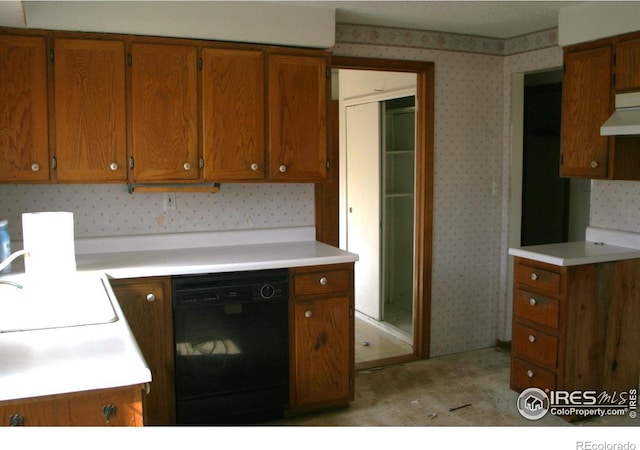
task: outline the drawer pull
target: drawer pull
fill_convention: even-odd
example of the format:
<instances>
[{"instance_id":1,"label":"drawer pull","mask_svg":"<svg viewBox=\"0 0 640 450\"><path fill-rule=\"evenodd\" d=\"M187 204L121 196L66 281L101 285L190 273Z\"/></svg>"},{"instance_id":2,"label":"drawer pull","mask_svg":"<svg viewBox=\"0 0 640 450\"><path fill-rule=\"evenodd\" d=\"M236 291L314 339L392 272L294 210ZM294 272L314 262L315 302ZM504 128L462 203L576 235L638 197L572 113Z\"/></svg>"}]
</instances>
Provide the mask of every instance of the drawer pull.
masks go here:
<instances>
[{"instance_id":1,"label":"drawer pull","mask_svg":"<svg viewBox=\"0 0 640 450\"><path fill-rule=\"evenodd\" d=\"M528 378L533 378L534 374L534 372L530 369L526 371Z\"/></svg>"},{"instance_id":2,"label":"drawer pull","mask_svg":"<svg viewBox=\"0 0 640 450\"><path fill-rule=\"evenodd\" d=\"M146 300L149 302L154 302L156 298L154 294L152 293L150 293L146 296Z\"/></svg>"},{"instance_id":3,"label":"drawer pull","mask_svg":"<svg viewBox=\"0 0 640 450\"><path fill-rule=\"evenodd\" d=\"M322 277L319 281L322 286L326 286L328 282L327 278L326 277Z\"/></svg>"},{"instance_id":4,"label":"drawer pull","mask_svg":"<svg viewBox=\"0 0 640 450\"><path fill-rule=\"evenodd\" d=\"M532 306L536 306L537 304L537 303L536 299L532 297L532 298L529 299L529 304Z\"/></svg>"},{"instance_id":5,"label":"drawer pull","mask_svg":"<svg viewBox=\"0 0 640 450\"><path fill-rule=\"evenodd\" d=\"M24 426L24 418L22 415L16 414L12 414L9 418L9 426L13 427L20 426Z\"/></svg>"},{"instance_id":6,"label":"drawer pull","mask_svg":"<svg viewBox=\"0 0 640 450\"><path fill-rule=\"evenodd\" d=\"M530 343L534 343L536 341L536 337L534 335L530 335L529 334L528 339Z\"/></svg>"},{"instance_id":7,"label":"drawer pull","mask_svg":"<svg viewBox=\"0 0 640 450\"><path fill-rule=\"evenodd\" d=\"M311 318L312 316L312 312L311 310L307 310L306 312L305 310L304 316L305 314L305 318Z\"/></svg>"},{"instance_id":8,"label":"drawer pull","mask_svg":"<svg viewBox=\"0 0 640 450\"><path fill-rule=\"evenodd\" d=\"M103 405L102 412L103 415L105 420L105 423L109 424L111 419L116 415L117 407L112 404L105 404L107 405Z\"/></svg>"},{"instance_id":9,"label":"drawer pull","mask_svg":"<svg viewBox=\"0 0 640 450\"><path fill-rule=\"evenodd\" d=\"M539 277L538 276L535 272L532 272L530 277L532 281L534 281L538 280Z\"/></svg>"}]
</instances>

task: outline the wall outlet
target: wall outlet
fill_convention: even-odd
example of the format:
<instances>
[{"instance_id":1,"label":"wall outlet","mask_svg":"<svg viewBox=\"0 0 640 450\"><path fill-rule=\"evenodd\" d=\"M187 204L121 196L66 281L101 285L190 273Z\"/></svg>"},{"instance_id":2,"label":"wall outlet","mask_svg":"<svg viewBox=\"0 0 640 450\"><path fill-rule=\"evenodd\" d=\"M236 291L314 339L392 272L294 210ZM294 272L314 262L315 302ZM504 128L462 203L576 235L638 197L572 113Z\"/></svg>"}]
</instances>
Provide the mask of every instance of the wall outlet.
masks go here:
<instances>
[{"instance_id":1,"label":"wall outlet","mask_svg":"<svg viewBox=\"0 0 640 450\"><path fill-rule=\"evenodd\" d=\"M163 207L164 211L175 210L177 209L176 204L176 194L174 193L165 193L164 196L164 200Z\"/></svg>"}]
</instances>

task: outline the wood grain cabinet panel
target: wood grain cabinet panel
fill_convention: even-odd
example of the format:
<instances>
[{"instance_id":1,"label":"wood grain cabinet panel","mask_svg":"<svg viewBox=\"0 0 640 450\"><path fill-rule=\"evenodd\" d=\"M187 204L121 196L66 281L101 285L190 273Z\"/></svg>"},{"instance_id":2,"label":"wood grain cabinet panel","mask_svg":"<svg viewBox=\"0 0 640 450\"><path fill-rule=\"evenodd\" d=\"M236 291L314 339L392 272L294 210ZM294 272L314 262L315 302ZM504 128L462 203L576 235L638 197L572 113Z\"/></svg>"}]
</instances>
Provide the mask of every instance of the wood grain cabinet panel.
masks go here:
<instances>
[{"instance_id":1,"label":"wood grain cabinet panel","mask_svg":"<svg viewBox=\"0 0 640 450\"><path fill-rule=\"evenodd\" d=\"M269 54L268 59L268 92L269 110L268 114L269 152L269 177L272 181L301 182L322 181L326 179L327 171L327 99L328 95L327 70L327 56L310 56L287 54Z\"/></svg>"},{"instance_id":2,"label":"wood grain cabinet panel","mask_svg":"<svg viewBox=\"0 0 640 450\"><path fill-rule=\"evenodd\" d=\"M55 153L57 161L56 170L57 180L63 182L125 182L127 178L126 116L125 99L125 47L123 41L64 39L54 39L55 62L54 66L55 114Z\"/></svg>"},{"instance_id":3,"label":"wood grain cabinet panel","mask_svg":"<svg viewBox=\"0 0 640 450\"><path fill-rule=\"evenodd\" d=\"M0 402L0 426L142 426L143 422L142 399L142 386L135 385L126 387L80 392Z\"/></svg>"},{"instance_id":4,"label":"wood grain cabinet panel","mask_svg":"<svg viewBox=\"0 0 640 450\"><path fill-rule=\"evenodd\" d=\"M290 408L294 413L347 404L354 398L354 319L353 264L341 264L316 267L290 268L291 286L290 313L290 352L291 358L290 383L291 387ZM324 284L321 280L328 280Z\"/></svg>"},{"instance_id":5,"label":"wood grain cabinet panel","mask_svg":"<svg viewBox=\"0 0 640 450\"><path fill-rule=\"evenodd\" d=\"M620 392L637 389L640 377L640 355L635 348L640 340L640 310L637 306L640 298L636 280L640 278L640 260L636 259L561 267L521 258L515 258L516 273L530 270L556 272L559 277L559 291L554 294L532 288L516 278L514 289L514 303L511 378L511 388L519 392L529 387L570 391L585 390Z\"/></svg>"},{"instance_id":6,"label":"wood grain cabinet panel","mask_svg":"<svg viewBox=\"0 0 640 450\"><path fill-rule=\"evenodd\" d=\"M628 91L640 89L640 38L625 40L617 43L615 47L615 85L616 91Z\"/></svg>"},{"instance_id":7,"label":"wood grain cabinet panel","mask_svg":"<svg viewBox=\"0 0 640 450\"><path fill-rule=\"evenodd\" d=\"M16 36L0 34L0 182L39 182L48 181L50 177L49 148L48 135L49 131L47 85L47 50L45 37L35 36Z\"/></svg>"},{"instance_id":8,"label":"wood grain cabinet panel","mask_svg":"<svg viewBox=\"0 0 640 450\"><path fill-rule=\"evenodd\" d=\"M152 374L151 390L144 397L144 425L167 425L175 423L173 332L170 279L161 277L153 278L111 280L111 284L118 301Z\"/></svg>"},{"instance_id":9,"label":"wood grain cabinet panel","mask_svg":"<svg viewBox=\"0 0 640 450\"><path fill-rule=\"evenodd\" d=\"M204 47L202 51L202 80L201 101L203 112L203 139L204 179L213 181L236 180L259 180L265 177L265 59L263 50L248 50Z\"/></svg>"},{"instance_id":10,"label":"wood grain cabinet panel","mask_svg":"<svg viewBox=\"0 0 640 450\"><path fill-rule=\"evenodd\" d=\"M604 47L574 52L565 52L565 72L563 80L561 134L561 161L560 176L567 177L604 178L608 177L609 149L609 137L600 135L600 127L609 117L612 111L612 49L610 45Z\"/></svg>"},{"instance_id":11,"label":"wood grain cabinet panel","mask_svg":"<svg viewBox=\"0 0 640 450\"><path fill-rule=\"evenodd\" d=\"M199 179L198 106L197 46L154 44L134 42L131 46L131 109L130 118L132 138L133 174L133 182L148 182L193 181Z\"/></svg>"}]
</instances>

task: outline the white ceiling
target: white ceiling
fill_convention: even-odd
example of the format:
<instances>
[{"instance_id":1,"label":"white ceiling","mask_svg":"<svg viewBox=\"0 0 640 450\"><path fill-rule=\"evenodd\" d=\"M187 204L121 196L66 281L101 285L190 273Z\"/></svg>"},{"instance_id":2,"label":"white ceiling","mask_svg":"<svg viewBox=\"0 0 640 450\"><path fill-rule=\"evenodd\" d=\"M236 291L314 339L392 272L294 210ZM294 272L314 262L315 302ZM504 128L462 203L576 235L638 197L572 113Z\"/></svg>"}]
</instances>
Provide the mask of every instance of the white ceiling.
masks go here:
<instances>
[{"instance_id":1,"label":"white ceiling","mask_svg":"<svg viewBox=\"0 0 640 450\"><path fill-rule=\"evenodd\" d=\"M450 0L446 1L317 1L310 0L291 2L305 5L336 9L336 23L373 25L446 32L505 39L530 33L558 27L558 9L582 3L577 1L465 1Z\"/></svg>"}]
</instances>

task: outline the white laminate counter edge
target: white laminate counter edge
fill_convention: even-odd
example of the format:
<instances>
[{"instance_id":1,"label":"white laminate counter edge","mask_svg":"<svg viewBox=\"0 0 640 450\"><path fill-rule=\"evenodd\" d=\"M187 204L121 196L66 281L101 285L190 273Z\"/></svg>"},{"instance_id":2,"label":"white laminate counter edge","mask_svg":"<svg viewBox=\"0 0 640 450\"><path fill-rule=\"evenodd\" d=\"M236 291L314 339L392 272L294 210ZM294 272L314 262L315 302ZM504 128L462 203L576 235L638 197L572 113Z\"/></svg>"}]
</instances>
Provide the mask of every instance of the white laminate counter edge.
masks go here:
<instances>
[{"instance_id":1,"label":"white laminate counter edge","mask_svg":"<svg viewBox=\"0 0 640 450\"><path fill-rule=\"evenodd\" d=\"M559 266L569 266L616 261L620 260L640 258L640 234L589 227L586 231L586 241L537 245L513 248L509 248L509 255L520 257Z\"/></svg>"}]
</instances>

